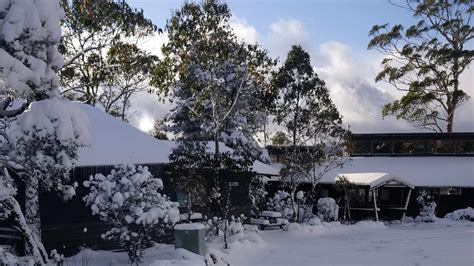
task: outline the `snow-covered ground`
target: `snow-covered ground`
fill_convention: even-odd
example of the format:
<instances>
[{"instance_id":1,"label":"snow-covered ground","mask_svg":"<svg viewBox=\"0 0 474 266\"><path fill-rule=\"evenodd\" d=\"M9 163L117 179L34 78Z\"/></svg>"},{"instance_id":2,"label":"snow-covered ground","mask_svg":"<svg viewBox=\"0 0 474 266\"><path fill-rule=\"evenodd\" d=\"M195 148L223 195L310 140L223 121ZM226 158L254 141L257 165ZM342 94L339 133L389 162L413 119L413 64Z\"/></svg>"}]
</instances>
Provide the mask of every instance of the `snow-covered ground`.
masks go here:
<instances>
[{"instance_id":1,"label":"snow-covered ground","mask_svg":"<svg viewBox=\"0 0 474 266\"><path fill-rule=\"evenodd\" d=\"M432 224L421 224L415 223L386 226L380 223L367 222L350 226L335 225L308 227L293 231L286 232L278 231L265 231L260 234L268 245L264 247L256 248L250 246L231 251L230 260L236 265L341 265L474 265L474 222L454 222L442 220Z\"/></svg>"},{"instance_id":2,"label":"snow-covered ground","mask_svg":"<svg viewBox=\"0 0 474 266\"><path fill-rule=\"evenodd\" d=\"M260 231L263 241L255 240L253 235L249 240L241 239L232 244L227 259L234 265L256 265L263 266L270 265L274 266L283 265L474 265L474 222L449 221L442 219L432 223L414 223L385 225L381 223L369 222L363 222L353 225L342 225L335 223L313 226L292 226L289 231L275 230ZM159 245L147 251L144 265L160 266L165 265L205 265L202 257L183 250L174 250L172 246L166 245ZM84 256L88 257L88 265L127 265L127 257L125 253L95 252L88 250L75 257L76 263L80 263ZM215 242L212 246L216 247Z\"/></svg>"}]
</instances>

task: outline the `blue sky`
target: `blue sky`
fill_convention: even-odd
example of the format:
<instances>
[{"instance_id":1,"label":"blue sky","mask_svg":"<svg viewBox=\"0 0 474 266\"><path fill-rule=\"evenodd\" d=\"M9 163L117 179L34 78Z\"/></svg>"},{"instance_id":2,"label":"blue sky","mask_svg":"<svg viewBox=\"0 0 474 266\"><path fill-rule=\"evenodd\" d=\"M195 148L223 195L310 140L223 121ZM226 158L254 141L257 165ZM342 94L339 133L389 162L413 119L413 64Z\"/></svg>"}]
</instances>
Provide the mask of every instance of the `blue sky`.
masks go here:
<instances>
[{"instance_id":1,"label":"blue sky","mask_svg":"<svg viewBox=\"0 0 474 266\"><path fill-rule=\"evenodd\" d=\"M373 25L387 23L392 24L411 25L416 21L407 10L392 5L386 0L227 0L234 18L231 24L237 36L249 42L257 42L282 62L292 44L300 44L310 53L313 66L320 77L326 81L334 102L343 116L344 123L351 126L352 131L360 133L369 132L409 132L418 130L403 122L390 118L381 119L380 111L383 105L402 95L387 84L374 82L374 77L380 69L381 54L373 50L366 50L370 38L367 34ZM166 20L171 16L171 10L179 9L185 1L171 0L128 0L131 6L143 9L146 16L154 21L159 27L164 28ZM156 105L156 99L138 99L141 110L136 110L137 114L134 124L145 130L150 126L153 117L164 116L169 106ZM474 131L472 120L474 113L474 105L472 100L460 108L456 114L455 131ZM474 96L474 72L472 67L461 79L461 84L469 94ZM144 44L147 49L159 55L159 48L166 39L166 35L159 35ZM400 2L405 0L394 0Z\"/></svg>"},{"instance_id":2,"label":"blue sky","mask_svg":"<svg viewBox=\"0 0 474 266\"><path fill-rule=\"evenodd\" d=\"M365 51L369 40L368 32L374 24L410 22L414 20L407 11L393 6L386 0L230 0L226 2L234 15L245 20L260 32L265 33L269 32L269 25L278 19L298 19L307 29L314 44L318 45L327 41L339 41L351 45L355 50ZM170 0L131 0L130 4L135 7L143 9L147 17L151 19L160 27L164 27L166 19L170 17L171 11L179 8L184 1Z\"/></svg>"}]
</instances>

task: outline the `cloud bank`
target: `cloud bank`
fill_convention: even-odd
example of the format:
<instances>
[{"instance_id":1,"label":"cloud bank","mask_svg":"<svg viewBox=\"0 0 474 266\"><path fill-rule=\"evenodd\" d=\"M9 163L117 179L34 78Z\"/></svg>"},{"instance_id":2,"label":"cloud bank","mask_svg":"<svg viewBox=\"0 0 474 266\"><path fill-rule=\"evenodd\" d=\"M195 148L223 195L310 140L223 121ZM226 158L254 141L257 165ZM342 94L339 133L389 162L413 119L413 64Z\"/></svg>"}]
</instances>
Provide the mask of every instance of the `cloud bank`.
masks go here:
<instances>
[{"instance_id":1,"label":"cloud bank","mask_svg":"<svg viewBox=\"0 0 474 266\"><path fill-rule=\"evenodd\" d=\"M279 63L285 62L286 56L292 45L299 44L310 54L315 71L326 83L330 91L332 99L343 117L344 124L356 133L397 132L406 132L421 131L401 120L397 120L392 117L381 118L381 109L383 105L392 101L401 94L387 84L374 82L375 75L380 69L381 56L375 57L366 51L355 53L349 45L336 41L330 41L317 45L312 38L301 21L292 18L278 19L269 25L265 31L259 31L244 18L234 17L231 21L231 26L238 38L250 43L257 43L267 50L271 56L279 58ZM145 131L146 122L153 118L163 118L170 107L170 103L161 103L156 95L141 94L134 97L131 123ZM472 99L459 109L455 119L455 131L474 131L474 125L472 118L474 114L474 102ZM165 33L156 36L144 43L143 48L161 57L160 47L168 41ZM474 96L474 66L461 76L461 86L469 95Z\"/></svg>"}]
</instances>

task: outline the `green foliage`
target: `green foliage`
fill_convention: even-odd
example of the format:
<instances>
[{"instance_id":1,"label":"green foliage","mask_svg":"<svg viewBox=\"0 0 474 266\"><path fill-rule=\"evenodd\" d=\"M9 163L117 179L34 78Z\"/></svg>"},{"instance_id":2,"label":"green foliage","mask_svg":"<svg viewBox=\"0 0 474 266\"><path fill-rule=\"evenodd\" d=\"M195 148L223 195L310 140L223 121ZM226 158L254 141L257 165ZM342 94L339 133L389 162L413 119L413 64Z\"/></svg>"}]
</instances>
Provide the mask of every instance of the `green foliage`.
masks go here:
<instances>
[{"instance_id":1,"label":"green foliage","mask_svg":"<svg viewBox=\"0 0 474 266\"><path fill-rule=\"evenodd\" d=\"M168 166L175 182L178 190L186 193L187 199L187 205L189 216L194 210L194 206L198 204L200 205L204 205L206 201L206 194L207 184L206 175L208 175L212 166L212 162L213 156L206 151L206 142L179 141L177 146L169 156L170 162Z\"/></svg>"},{"instance_id":2,"label":"green foliage","mask_svg":"<svg viewBox=\"0 0 474 266\"><path fill-rule=\"evenodd\" d=\"M301 46L294 45L290 51L284 64L275 75L273 83L280 91L280 97L276 109L276 117L275 121L286 129L286 134L292 139L282 162L284 166L280 172L285 189L294 197L297 189L303 183L311 184L311 189L307 195L308 203L313 204L316 197L316 186L321 178L330 170L339 167L345 162L344 153L344 143L346 139L346 132L342 127L342 118L332 101L324 81L319 78L311 66L309 54L303 50Z\"/></svg>"},{"instance_id":3,"label":"green foliage","mask_svg":"<svg viewBox=\"0 0 474 266\"><path fill-rule=\"evenodd\" d=\"M440 1L422 0L415 3L408 1L404 7L411 12L418 22L405 28L401 25L396 25L391 28L386 24L373 26L369 33L372 38L368 45L368 49L376 49L386 55L382 62L382 69L376 76L375 81L386 81L399 90L406 92L402 98L384 106L382 116L393 115L398 119L403 119L413 124L414 126L442 132L442 123L446 123L446 131L450 133L453 129L455 112L460 105L468 100L469 96L460 88L459 79L460 75L468 68L474 57L474 51L469 48L474 35L474 28L470 22L473 11L473 0L444 0Z\"/></svg>"},{"instance_id":4,"label":"green foliage","mask_svg":"<svg viewBox=\"0 0 474 266\"><path fill-rule=\"evenodd\" d=\"M115 82L123 85L126 71L130 70L135 73L141 72L145 67L149 67L148 72L154 66L146 63L142 65L130 63L134 56L144 56L144 52L138 49L137 41L153 34L158 29L150 20L144 17L143 11L130 7L126 1L93 0L62 0L61 3L67 15L63 21L63 34L59 48L65 59L65 64L59 73L61 84L64 89L62 93L69 98L82 101L94 105L99 102L110 104L120 100L116 99L121 92L111 92L110 87L103 89L108 85ZM106 105L107 112L124 117L121 110ZM127 100L122 97L120 101ZM134 73L129 73L132 78ZM146 60L152 60L151 56Z\"/></svg>"},{"instance_id":5,"label":"green foliage","mask_svg":"<svg viewBox=\"0 0 474 266\"><path fill-rule=\"evenodd\" d=\"M289 144L290 142L290 141L285 133L281 131L277 131L271 139L273 145L280 145Z\"/></svg>"},{"instance_id":6,"label":"green foliage","mask_svg":"<svg viewBox=\"0 0 474 266\"><path fill-rule=\"evenodd\" d=\"M309 54L302 49L301 46L294 45L288 54L287 59L274 78L274 86L278 88L281 93L281 98L276 109L276 122L280 125L284 126L291 138L291 145L308 145L308 140L318 138L316 130L321 133L333 136L340 135L341 131L342 118L330 98L329 92L324 81L319 78L311 66Z\"/></svg>"},{"instance_id":7,"label":"green foliage","mask_svg":"<svg viewBox=\"0 0 474 266\"><path fill-rule=\"evenodd\" d=\"M251 146L250 156L258 159L258 148L251 136L263 121L264 103L272 95L268 80L269 73L275 62L268 57L267 52L256 45L247 44L238 40L231 28L229 22L231 13L227 5L219 1L211 0L200 3L185 3L179 10L175 11L165 27L170 41L162 47L163 59L155 69L152 79L152 84L158 88L156 92L160 97L173 96L171 100L177 106L172 110L168 119L172 122L169 130L190 140L207 140L222 141L236 149L247 149Z\"/></svg>"}]
</instances>

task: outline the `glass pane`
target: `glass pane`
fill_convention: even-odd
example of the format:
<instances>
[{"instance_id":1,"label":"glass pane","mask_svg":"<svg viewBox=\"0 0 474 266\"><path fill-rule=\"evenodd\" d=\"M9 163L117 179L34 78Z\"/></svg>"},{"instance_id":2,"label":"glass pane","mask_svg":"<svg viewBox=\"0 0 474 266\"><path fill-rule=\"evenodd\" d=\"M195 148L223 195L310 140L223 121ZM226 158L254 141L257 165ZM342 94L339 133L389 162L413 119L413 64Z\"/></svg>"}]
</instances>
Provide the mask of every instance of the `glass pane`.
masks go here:
<instances>
[{"instance_id":1,"label":"glass pane","mask_svg":"<svg viewBox=\"0 0 474 266\"><path fill-rule=\"evenodd\" d=\"M352 149L352 154L369 154L370 152L370 142L368 141L356 141L358 142L353 142Z\"/></svg>"},{"instance_id":2,"label":"glass pane","mask_svg":"<svg viewBox=\"0 0 474 266\"><path fill-rule=\"evenodd\" d=\"M392 142L390 141L374 141L373 144L373 153L377 153L390 154L391 152L392 147Z\"/></svg>"},{"instance_id":3,"label":"glass pane","mask_svg":"<svg viewBox=\"0 0 474 266\"><path fill-rule=\"evenodd\" d=\"M436 153L454 153L455 151L454 140L437 140L436 143Z\"/></svg>"},{"instance_id":4,"label":"glass pane","mask_svg":"<svg viewBox=\"0 0 474 266\"><path fill-rule=\"evenodd\" d=\"M457 145L457 153L468 154L474 154L474 140L461 140L463 141L458 141L456 147Z\"/></svg>"},{"instance_id":5,"label":"glass pane","mask_svg":"<svg viewBox=\"0 0 474 266\"><path fill-rule=\"evenodd\" d=\"M415 150L415 142L413 141L408 140L406 141L396 141L394 144L394 153L403 154L413 154Z\"/></svg>"}]
</instances>

